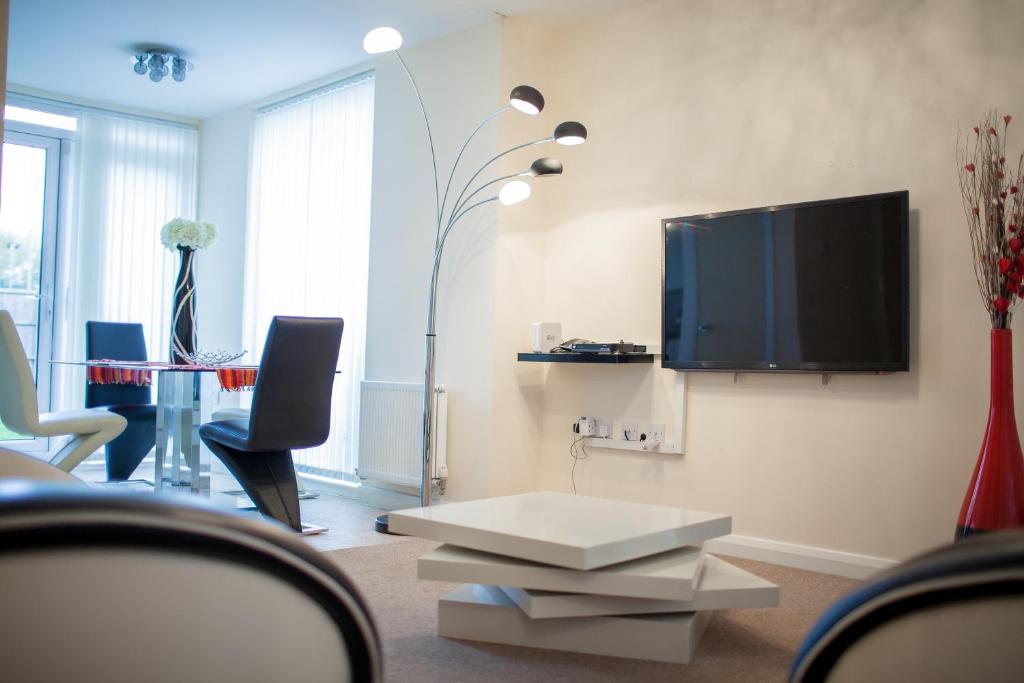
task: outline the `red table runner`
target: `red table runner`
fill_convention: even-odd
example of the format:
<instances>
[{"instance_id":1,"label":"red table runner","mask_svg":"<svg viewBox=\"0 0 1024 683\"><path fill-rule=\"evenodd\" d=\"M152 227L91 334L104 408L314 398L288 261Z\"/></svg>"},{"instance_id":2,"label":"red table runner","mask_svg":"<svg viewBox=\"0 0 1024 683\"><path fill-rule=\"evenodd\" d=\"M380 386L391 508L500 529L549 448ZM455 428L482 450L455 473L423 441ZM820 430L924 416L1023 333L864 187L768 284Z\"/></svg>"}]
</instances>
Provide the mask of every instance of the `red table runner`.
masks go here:
<instances>
[{"instance_id":1,"label":"red table runner","mask_svg":"<svg viewBox=\"0 0 1024 683\"><path fill-rule=\"evenodd\" d=\"M150 386L152 382L152 370L96 365L88 365L87 370L87 381L91 384L123 384L139 386ZM258 372L258 368L213 368L223 391L242 391L252 389L255 385ZM138 362L147 368L158 367L173 367L182 371L211 370L206 366L197 366L175 365L168 363ZM124 361L105 360L100 362L116 363L120 365L128 364Z\"/></svg>"},{"instance_id":2,"label":"red table runner","mask_svg":"<svg viewBox=\"0 0 1024 683\"><path fill-rule=\"evenodd\" d=\"M251 389L255 386L258 370L255 368L230 368L226 369L217 369L216 373L222 389L226 391L242 391Z\"/></svg>"},{"instance_id":3,"label":"red table runner","mask_svg":"<svg viewBox=\"0 0 1024 683\"><path fill-rule=\"evenodd\" d=\"M152 382L151 371L115 367L87 366L87 379L89 384L109 385L114 384L122 384L140 386L150 386Z\"/></svg>"}]
</instances>

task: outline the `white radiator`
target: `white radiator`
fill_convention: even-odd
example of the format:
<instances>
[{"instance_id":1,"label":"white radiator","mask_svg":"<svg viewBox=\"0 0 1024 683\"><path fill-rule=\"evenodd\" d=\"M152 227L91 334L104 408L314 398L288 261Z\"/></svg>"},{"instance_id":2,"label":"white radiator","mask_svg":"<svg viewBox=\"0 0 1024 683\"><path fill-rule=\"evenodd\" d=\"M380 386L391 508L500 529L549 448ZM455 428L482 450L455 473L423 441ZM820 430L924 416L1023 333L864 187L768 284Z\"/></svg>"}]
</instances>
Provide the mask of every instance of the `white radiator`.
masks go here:
<instances>
[{"instance_id":1,"label":"white radiator","mask_svg":"<svg viewBox=\"0 0 1024 683\"><path fill-rule=\"evenodd\" d=\"M361 389L358 464L356 470L360 478L380 481L418 488L421 480L423 410L422 406L423 384L408 383L362 381ZM433 478L447 479L446 448L447 394L444 387L437 387L435 393L434 427L432 431L435 441Z\"/></svg>"}]
</instances>

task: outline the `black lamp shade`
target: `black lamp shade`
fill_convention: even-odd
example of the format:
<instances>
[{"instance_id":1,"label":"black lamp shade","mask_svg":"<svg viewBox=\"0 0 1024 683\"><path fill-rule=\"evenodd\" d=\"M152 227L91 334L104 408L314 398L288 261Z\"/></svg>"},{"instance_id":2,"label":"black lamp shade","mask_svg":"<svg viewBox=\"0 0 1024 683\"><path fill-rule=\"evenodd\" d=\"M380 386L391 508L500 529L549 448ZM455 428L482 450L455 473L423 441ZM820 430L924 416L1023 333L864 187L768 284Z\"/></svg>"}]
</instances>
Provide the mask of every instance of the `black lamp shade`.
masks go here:
<instances>
[{"instance_id":1,"label":"black lamp shade","mask_svg":"<svg viewBox=\"0 0 1024 683\"><path fill-rule=\"evenodd\" d=\"M509 96L509 102L512 107L522 112L532 115L538 114L543 108L545 103L542 94L534 87L527 85L519 85L512 90Z\"/></svg>"},{"instance_id":2,"label":"black lamp shade","mask_svg":"<svg viewBox=\"0 0 1024 683\"><path fill-rule=\"evenodd\" d=\"M563 164L557 159L549 157L536 159L531 165L529 173L535 177L539 177L551 175L560 175L563 171Z\"/></svg>"},{"instance_id":3,"label":"black lamp shade","mask_svg":"<svg viewBox=\"0 0 1024 683\"><path fill-rule=\"evenodd\" d=\"M583 124L575 121L568 121L560 124L556 127L553 136L555 141L564 145L576 145L581 144L587 139L587 130Z\"/></svg>"}]
</instances>

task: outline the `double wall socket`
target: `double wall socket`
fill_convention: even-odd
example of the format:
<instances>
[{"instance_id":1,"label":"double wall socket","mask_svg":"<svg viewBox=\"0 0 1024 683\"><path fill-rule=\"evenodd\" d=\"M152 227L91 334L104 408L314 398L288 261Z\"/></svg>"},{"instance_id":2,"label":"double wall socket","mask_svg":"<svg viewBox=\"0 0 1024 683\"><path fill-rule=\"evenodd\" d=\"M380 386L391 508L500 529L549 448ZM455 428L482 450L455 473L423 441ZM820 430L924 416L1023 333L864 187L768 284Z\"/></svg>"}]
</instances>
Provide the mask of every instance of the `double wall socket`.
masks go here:
<instances>
[{"instance_id":1,"label":"double wall socket","mask_svg":"<svg viewBox=\"0 0 1024 683\"><path fill-rule=\"evenodd\" d=\"M597 417L593 418L584 417L573 423L573 431L583 436L588 436L638 442L649 440L656 443L663 443L665 439L665 423L641 423L637 420L631 419L613 421L612 419Z\"/></svg>"},{"instance_id":2,"label":"double wall socket","mask_svg":"<svg viewBox=\"0 0 1024 683\"><path fill-rule=\"evenodd\" d=\"M648 423L643 433L646 435L646 439L664 443L665 437L665 425L662 423Z\"/></svg>"}]
</instances>

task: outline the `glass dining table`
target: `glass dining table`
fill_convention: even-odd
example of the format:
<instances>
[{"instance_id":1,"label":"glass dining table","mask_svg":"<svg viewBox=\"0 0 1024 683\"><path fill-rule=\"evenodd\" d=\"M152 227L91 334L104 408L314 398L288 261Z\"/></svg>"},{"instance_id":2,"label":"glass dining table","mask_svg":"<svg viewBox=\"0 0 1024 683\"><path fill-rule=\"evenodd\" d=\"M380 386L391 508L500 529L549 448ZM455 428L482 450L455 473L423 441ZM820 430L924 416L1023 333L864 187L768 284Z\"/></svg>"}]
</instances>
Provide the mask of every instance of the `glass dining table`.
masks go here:
<instances>
[{"instance_id":1,"label":"glass dining table","mask_svg":"<svg viewBox=\"0 0 1024 683\"><path fill-rule=\"evenodd\" d=\"M72 361L52 360L52 364L135 371L157 377L157 398L154 487L158 492L166 484L181 487L190 487L193 493L210 496L210 455L208 449L203 448L199 436L202 414L202 378L211 374L218 374L223 387L226 378L246 374L254 380L257 366L245 365L176 365L164 362L122 361ZM169 440L171 454L170 471L165 473Z\"/></svg>"}]
</instances>

